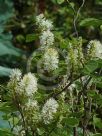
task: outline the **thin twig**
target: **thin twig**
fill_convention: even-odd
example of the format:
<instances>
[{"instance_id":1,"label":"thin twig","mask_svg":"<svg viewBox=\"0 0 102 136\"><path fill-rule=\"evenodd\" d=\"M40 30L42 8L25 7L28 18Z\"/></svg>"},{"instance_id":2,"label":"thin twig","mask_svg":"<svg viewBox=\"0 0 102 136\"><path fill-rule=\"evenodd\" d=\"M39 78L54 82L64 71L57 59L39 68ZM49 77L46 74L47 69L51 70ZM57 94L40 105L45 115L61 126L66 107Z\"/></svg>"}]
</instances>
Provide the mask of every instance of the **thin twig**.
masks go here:
<instances>
[{"instance_id":1,"label":"thin twig","mask_svg":"<svg viewBox=\"0 0 102 136\"><path fill-rule=\"evenodd\" d=\"M74 19L73 23L75 31L75 32L78 39L78 34L79 36L76 24L76 23L78 19L78 15L79 17L80 12L83 7L85 3L85 0L83 0L83 1L77 12L77 14L74 8L70 3L69 0L66 0L70 5L74 13Z\"/></svg>"},{"instance_id":2,"label":"thin twig","mask_svg":"<svg viewBox=\"0 0 102 136\"><path fill-rule=\"evenodd\" d=\"M79 8L77 12L76 17L74 19L74 26L76 33L76 34L78 38L78 33L76 25L77 20L81 10L83 7L85 3L85 0L83 0L82 4Z\"/></svg>"},{"instance_id":3,"label":"thin twig","mask_svg":"<svg viewBox=\"0 0 102 136\"><path fill-rule=\"evenodd\" d=\"M55 94L53 94L53 97L56 97L65 91L67 90L65 89L69 89L68 88L72 83L80 78L80 76L78 76L78 77L74 79L71 81L69 82L71 83L69 83L59 92ZM81 74L81 76L82 76L82 75Z\"/></svg>"}]
</instances>

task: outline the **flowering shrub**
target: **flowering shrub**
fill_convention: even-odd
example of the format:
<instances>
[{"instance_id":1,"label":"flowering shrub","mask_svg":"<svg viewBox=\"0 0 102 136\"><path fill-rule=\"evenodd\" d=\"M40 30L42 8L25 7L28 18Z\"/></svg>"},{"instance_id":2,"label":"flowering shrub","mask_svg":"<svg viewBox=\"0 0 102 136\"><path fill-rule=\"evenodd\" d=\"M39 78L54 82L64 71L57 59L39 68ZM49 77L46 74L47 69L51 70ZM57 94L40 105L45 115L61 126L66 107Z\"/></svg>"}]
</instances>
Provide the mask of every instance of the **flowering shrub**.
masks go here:
<instances>
[{"instance_id":1,"label":"flowering shrub","mask_svg":"<svg viewBox=\"0 0 102 136\"><path fill-rule=\"evenodd\" d=\"M38 28L39 42L40 46L38 50L34 51L33 55L29 58L28 63L31 71L23 75L19 69L15 69L11 72L10 79L7 85L7 98L5 98L6 102L4 102L0 109L2 112L4 105L7 111L9 112L5 112L6 120L8 120L10 125L10 135L21 136L69 136L82 136L90 136L95 134L100 135L96 132L101 132L102 124L101 119L96 112L102 105L102 96L100 92L102 85L102 59L102 45L99 41L95 40L90 41L84 48L84 41L81 37L69 39L58 38L56 33L53 31L54 29L52 22L46 19L42 13L36 17L36 24ZM31 72L35 68L35 73Z\"/></svg>"}]
</instances>

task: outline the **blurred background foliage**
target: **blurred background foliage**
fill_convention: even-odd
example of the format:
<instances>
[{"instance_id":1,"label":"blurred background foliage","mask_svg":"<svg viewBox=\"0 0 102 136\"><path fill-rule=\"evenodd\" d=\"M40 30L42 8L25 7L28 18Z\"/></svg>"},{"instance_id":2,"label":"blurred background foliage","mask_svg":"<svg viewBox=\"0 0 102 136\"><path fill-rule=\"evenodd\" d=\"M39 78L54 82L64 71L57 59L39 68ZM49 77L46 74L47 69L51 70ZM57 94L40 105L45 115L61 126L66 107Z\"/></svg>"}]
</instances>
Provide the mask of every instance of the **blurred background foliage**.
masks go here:
<instances>
[{"instance_id":1,"label":"blurred background foliage","mask_svg":"<svg viewBox=\"0 0 102 136\"><path fill-rule=\"evenodd\" d=\"M0 79L4 78L4 80L5 80L4 76L8 76L11 69L17 67L22 69L25 71L26 64L28 56L39 46L37 41L36 32L35 20L35 16L40 13L43 13L54 22L54 27L55 25L54 31L58 39L61 39L61 37L67 38L76 37L74 22L74 19L76 19L76 23L77 29L79 36L82 36L86 41L92 39L97 39L101 40L102 34L102 1L100 0L86 0L81 10L77 19L76 18L78 9L79 9L83 2L82 0L0 0L0 75Z\"/></svg>"}]
</instances>

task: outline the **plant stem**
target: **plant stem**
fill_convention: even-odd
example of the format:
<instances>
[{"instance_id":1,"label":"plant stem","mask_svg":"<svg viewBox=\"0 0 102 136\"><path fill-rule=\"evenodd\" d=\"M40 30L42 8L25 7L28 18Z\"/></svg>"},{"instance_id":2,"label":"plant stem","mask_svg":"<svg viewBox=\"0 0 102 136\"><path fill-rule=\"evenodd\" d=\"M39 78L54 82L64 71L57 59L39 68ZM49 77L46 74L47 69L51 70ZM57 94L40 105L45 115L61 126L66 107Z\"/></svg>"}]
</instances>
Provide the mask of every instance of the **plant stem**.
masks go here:
<instances>
[{"instance_id":1,"label":"plant stem","mask_svg":"<svg viewBox=\"0 0 102 136\"><path fill-rule=\"evenodd\" d=\"M75 127L74 126L73 131L74 131L73 136L78 136L77 133L77 128Z\"/></svg>"}]
</instances>

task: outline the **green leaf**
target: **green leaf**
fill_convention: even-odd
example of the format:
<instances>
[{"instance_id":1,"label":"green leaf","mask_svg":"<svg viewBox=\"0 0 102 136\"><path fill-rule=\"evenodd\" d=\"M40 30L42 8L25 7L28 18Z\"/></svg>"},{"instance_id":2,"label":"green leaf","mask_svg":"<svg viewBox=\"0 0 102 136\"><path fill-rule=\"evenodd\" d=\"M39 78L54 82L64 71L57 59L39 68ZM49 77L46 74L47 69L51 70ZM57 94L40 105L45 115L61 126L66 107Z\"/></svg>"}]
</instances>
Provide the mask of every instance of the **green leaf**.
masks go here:
<instances>
[{"instance_id":1,"label":"green leaf","mask_svg":"<svg viewBox=\"0 0 102 136\"><path fill-rule=\"evenodd\" d=\"M73 7L76 5L72 2L70 2L71 7L75 8Z\"/></svg>"},{"instance_id":2,"label":"green leaf","mask_svg":"<svg viewBox=\"0 0 102 136\"><path fill-rule=\"evenodd\" d=\"M5 120L4 121L2 116L5 114L2 112L0 112L0 128L9 128L10 127L8 121ZM0 136L1 136L1 135L0 134Z\"/></svg>"},{"instance_id":3,"label":"green leaf","mask_svg":"<svg viewBox=\"0 0 102 136\"><path fill-rule=\"evenodd\" d=\"M71 117L66 119L68 125L72 127L74 127L78 126L79 122L78 119L74 118L75 117Z\"/></svg>"},{"instance_id":4,"label":"green leaf","mask_svg":"<svg viewBox=\"0 0 102 136\"><path fill-rule=\"evenodd\" d=\"M26 35L26 42L31 42L37 39L38 39L39 35L35 34L30 34Z\"/></svg>"},{"instance_id":5,"label":"green leaf","mask_svg":"<svg viewBox=\"0 0 102 136\"><path fill-rule=\"evenodd\" d=\"M101 20L94 18L87 18L85 19L80 22L80 26L94 26L98 27L98 26L102 25L102 20Z\"/></svg>"},{"instance_id":6,"label":"green leaf","mask_svg":"<svg viewBox=\"0 0 102 136\"><path fill-rule=\"evenodd\" d=\"M57 0L58 5L59 4L61 4L65 1L63 0Z\"/></svg>"},{"instance_id":7,"label":"green leaf","mask_svg":"<svg viewBox=\"0 0 102 136\"><path fill-rule=\"evenodd\" d=\"M9 44L5 42L5 45L1 43L0 44L0 56L7 55L20 56L21 54L21 52L17 49L12 47L12 45L7 45Z\"/></svg>"},{"instance_id":8,"label":"green leaf","mask_svg":"<svg viewBox=\"0 0 102 136\"><path fill-rule=\"evenodd\" d=\"M0 104L0 111L4 112L2 113L7 113L7 114L11 112L11 108L8 104L7 102L3 102L1 103Z\"/></svg>"},{"instance_id":9,"label":"green leaf","mask_svg":"<svg viewBox=\"0 0 102 136\"><path fill-rule=\"evenodd\" d=\"M19 42L23 42L25 39L23 35L20 34L16 36L17 41Z\"/></svg>"},{"instance_id":10,"label":"green leaf","mask_svg":"<svg viewBox=\"0 0 102 136\"><path fill-rule=\"evenodd\" d=\"M60 46L63 50L64 49L68 48L68 42L67 41L62 39L60 42Z\"/></svg>"},{"instance_id":11,"label":"green leaf","mask_svg":"<svg viewBox=\"0 0 102 136\"><path fill-rule=\"evenodd\" d=\"M102 133L95 133L97 134L93 134L92 136L102 136Z\"/></svg>"},{"instance_id":12,"label":"green leaf","mask_svg":"<svg viewBox=\"0 0 102 136\"><path fill-rule=\"evenodd\" d=\"M2 33L3 32L5 28L4 28L6 23L10 17L12 17L14 14L13 10L14 12L13 5L13 1L9 0L0 0L0 33Z\"/></svg>"},{"instance_id":13,"label":"green leaf","mask_svg":"<svg viewBox=\"0 0 102 136\"><path fill-rule=\"evenodd\" d=\"M39 128L41 129L37 129L38 133L38 134L42 136L45 132L44 128Z\"/></svg>"},{"instance_id":14,"label":"green leaf","mask_svg":"<svg viewBox=\"0 0 102 136\"><path fill-rule=\"evenodd\" d=\"M56 4L56 0L50 0L55 4Z\"/></svg>"},{"instance_id":15,"label":"green leaf","mask_svg":"<svg viewBox=\"0 0 102 136\"><path fill-rule=\"evenodd\" d=\"M2 129L4 128L0 128L0 136L13 136L13 135L10 131L9 129L4 129L6 128Z\"/></svg>"},{"instance_id":16,"label":"green leaf","mask_svg":"<svg viewBox=\"0 0 102 136\"><path fill-rule=\"evenodd\" d=\"M7 120L11 123L9 124L17 125L19 121L20 120L16 117L12 117Z\"/></svg>"},{"instance_id":17,"label":"green leaf","mask_svg":"<svg viewBox=\"0 0 102 136\"><path fill-rule=\"evenodd\" d=\"M7 55L11 55L19 57L20 56L24 53L23 51L13 46L11 42L12 38L12 35L10 34L4 34L6 35L2 34L0 36L0 56Z\"/></svg>"},{"instance_id":18,"label":"green leaf","mask_svg":"<svg viewBox=\"0 0 102 136\"><path fill-rule=\"evenodd\" d=\"M9 18L13 16L14 12L12 11L14 11L13 6L13 1L9 0L0 0L0 22L6 22Z\"/></svg>"},{"instance_id":19,"label":"green leaf","mask_svg":"<svg viewBox=\"0 0 102 136\"><path fill-rule=\"evenodd\" d=\"M102 127L102 120L101 119L96 117L95 115L93 118L93 122L95 125L97 127L101 129Z\"/></svg>"},{"instance_id":20,"label":"green leaf","mask_svg":"<svg viewBox=\"0 0 102 136\"><path fill-rule=\"evenodd\" d=\"M89 90L88 93L89 98L90 97L94 97L96 95L96 91L94 90Z\"/></svg>"},{"instance_id":21,"label":"green leaf","mask_svg":"<svg viewBox=\"0 0 102 136\"><path fill-rule=\"evenodd\" d=\"M85 66L83 70L83 71L85 74L89 74L95 71L98 67L99 66L97 61L91 60L85 65Z\"/></svg>"},{"instance_id":22,"label":"green leaf","mask_svg":"<svg viewBox=\"0 0 102 136\"><path fill-rule=\"evenodd\" d=\"M9 76L12 70L12 69L0 66L0 77L5 76Z\"/></svg>"}]
</instances>

